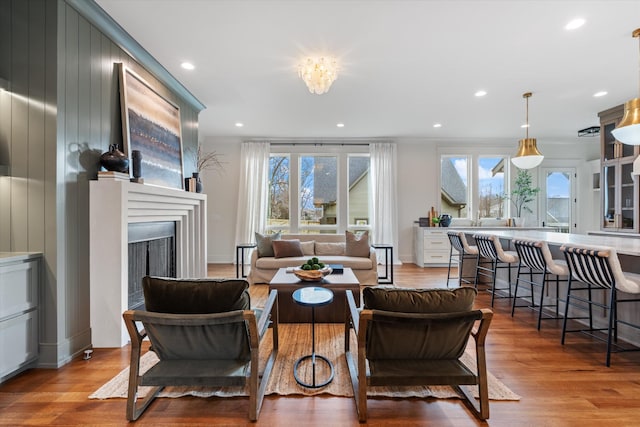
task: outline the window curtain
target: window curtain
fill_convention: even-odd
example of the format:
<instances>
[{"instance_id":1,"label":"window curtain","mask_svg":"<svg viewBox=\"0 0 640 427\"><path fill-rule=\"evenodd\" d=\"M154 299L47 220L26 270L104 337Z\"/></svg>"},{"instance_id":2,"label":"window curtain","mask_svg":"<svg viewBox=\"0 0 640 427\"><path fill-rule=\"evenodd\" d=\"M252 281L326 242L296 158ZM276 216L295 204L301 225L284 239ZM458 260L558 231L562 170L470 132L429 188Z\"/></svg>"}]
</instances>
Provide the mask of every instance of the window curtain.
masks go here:
<instances>
[{"instance_id":1,"label":"window curtain","mask_svg":"<svg viewBox=\"0 0 640 427\"><path fill-rule=\"evenodd\" d=\"M236 244L255 242L255 232L263 233L266 223L266 214L268 191L268 174L270 150L270 144L266 142L244 142L241 146L239 195L238 200L236 228Z\"/></svg>"},{"instance_id":2,"label":"window curtain","mask_svg":"<svg viewBox=\"0 0 640 427\"><path fill-rule=\"evenodd\" d=\"M393 264L400 264L398 253L397 199L396 143L370 143L370 185L372 198L370 212L372 220L372 241L376 244L392 244L394 249ZM378 250L377 259L381 262L386 262L384 250Z\"/></svg>"}]
</instances>

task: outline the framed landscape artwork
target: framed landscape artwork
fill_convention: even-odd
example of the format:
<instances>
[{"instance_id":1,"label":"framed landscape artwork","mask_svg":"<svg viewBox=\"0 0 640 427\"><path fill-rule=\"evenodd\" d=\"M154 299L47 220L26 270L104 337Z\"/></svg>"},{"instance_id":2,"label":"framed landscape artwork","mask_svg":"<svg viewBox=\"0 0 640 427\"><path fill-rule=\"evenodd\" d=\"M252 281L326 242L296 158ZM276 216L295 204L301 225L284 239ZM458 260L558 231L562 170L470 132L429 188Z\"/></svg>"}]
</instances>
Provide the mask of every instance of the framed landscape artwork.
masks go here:
<instances>
[{"instance_id":1,"label":"framed landscape artwork","mask_svg":"<svg viewBox=\"0 0 640 427\"><path fill-rule=\"evenodd\" d=\"M146 184L183 189L183 168L180 108L159 94L138 75L121 63L118 64L120 81L120 94L123 132L124 149L130 159L132 150L139 150L142 158L141 167L141 176Z\"/></svg>"}]
</instances>

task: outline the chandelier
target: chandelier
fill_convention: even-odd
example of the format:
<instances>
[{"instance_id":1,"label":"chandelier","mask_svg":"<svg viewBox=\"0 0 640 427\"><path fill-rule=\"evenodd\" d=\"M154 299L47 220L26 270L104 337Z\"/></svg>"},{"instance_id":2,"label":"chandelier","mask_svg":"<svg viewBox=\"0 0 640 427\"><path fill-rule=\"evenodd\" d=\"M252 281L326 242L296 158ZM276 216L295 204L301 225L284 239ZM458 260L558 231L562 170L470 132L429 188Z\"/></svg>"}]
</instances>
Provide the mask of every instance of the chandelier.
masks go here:
<instances>
[{"instance_id":1,"label":"chandelier","mask_svg":"<svg viewBox=\"0 0 640 427\"><path fill-rule=\"evenodd\" d=\"M516 156L511 159L512 163L517 167L521 169L531 169L539 166L545 157L538 151L535 138L529 138L528 135L529 126L528 113L528 100L532 95L531 91L522 95L526 100L526 138L519 141L519 148Z\"/></svg>"},{"instance_id":2,"label":"chandelier","mask_svg":"<svg viewBox=\"0 0 640 427\"><path fill-rule=\"evenodd\" d=\"M625 144L634 145L640 145L640 97L629 100L625 104L623 118L617 126L612 132L613 136L619 141ZM640 28L632 32L632 37L640 39ZM640 62L639 64L639 87L640 85Z\"/></svg>"},{"instance_id":3,"label":"chandelier","mask_svg":"<svg viewBox=\"0 0 640 427\"><path fill-rule=\"evenodd\" d=\"M325 58L323 57L317 58L307 57L298 67L298 76L303 79L311 93L322 94L327 92L337 77L337 64L334 58Z\"/></svg>"}]
</instances>

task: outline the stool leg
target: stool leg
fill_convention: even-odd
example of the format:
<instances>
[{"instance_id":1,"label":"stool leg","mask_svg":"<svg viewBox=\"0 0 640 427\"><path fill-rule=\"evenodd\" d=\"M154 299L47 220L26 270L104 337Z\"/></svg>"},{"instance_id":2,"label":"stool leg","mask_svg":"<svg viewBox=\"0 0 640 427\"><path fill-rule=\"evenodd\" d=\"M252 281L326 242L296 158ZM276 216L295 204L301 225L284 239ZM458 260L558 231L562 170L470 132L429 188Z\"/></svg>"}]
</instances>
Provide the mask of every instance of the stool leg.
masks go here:
<instances>
[{"instance_id":1,"label":"stool leg","mask_svg":"<svg viewBox=\"0 0 640 427\"><path fill-rule=\"evenodd\" d=\"M540 292L541 292L539 306L537 329L540 330L542 317L542 311L544 300L544 293L545 287L547 280L547 272L543 273L542 286ZM533 298L533 293L532 295L532 300Z\"/></svg>"},{"instance_id":2,"label":"stool leg","mask_svg":"<svg viewBox=\"0 0 640 427\"><path fill-rule=\"evenodd\" d=\"M570 303L570 297L572 281L572 277L570 275L568 279L567 291L567 295L565 305L565 312L563 322L562 332L561 339L561 345L564 345L565 341L566 329L567 324L569 307Z\"/></svg>"},{"instance_id":3,"label":"stool leg","mask_svg":"<svg viewBox=\"0 0 640 427\"><path fill-rule=\"evenodd\" d=\"M522 266L523 265L519 264L518 269L516 281L514 291L514 295L512 305L511 313L511 317L514 317L515 307L516 307L517 295L519 284Z\"/></svg>"},{"instance_id":4,"label":"stool leg","mask_svg":"<svg viewBox=\"0 0 640 427\"><path fill-rule=\"evenodd\" d=\"M453 246L451 246L450 249L450 256L448 268L446 285L447 287L448 289L449 287L449 285L451 268L453 253Z\"/></svg>"}]
</instances>

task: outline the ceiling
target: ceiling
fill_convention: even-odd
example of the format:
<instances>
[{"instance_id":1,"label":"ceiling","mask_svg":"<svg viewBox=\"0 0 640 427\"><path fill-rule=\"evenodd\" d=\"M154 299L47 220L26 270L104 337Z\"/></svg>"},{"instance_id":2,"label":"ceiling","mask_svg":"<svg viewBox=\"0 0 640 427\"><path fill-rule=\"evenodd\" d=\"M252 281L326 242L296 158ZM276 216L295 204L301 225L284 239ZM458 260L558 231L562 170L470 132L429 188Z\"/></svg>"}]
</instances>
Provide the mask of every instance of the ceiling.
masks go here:
<instances>
[{"instance_id":1,"label":"ceiling","mask_svg":"<svg viewBox=\"0 0 640 427\"><path fill-rule=\"evenodd\" d=\"M640 26L640 1L517 0L475 1L450 0L396 1L319 0L315 1L95 0L98 4L207 107L200 115L200 137L234 136L244 138L384 138L413 137L441 140L445 138L524 138L525 107L524 92L534 92L529 101L530 136L541 142L575 141L579 129L599 124L597 113L638 96L640 52L631 32ZM339 76L327 94L312 95L297 74L297 65L306 55L335 55L340 67ZM563 28L573 18L585 18L585 25L570 32ZM182 61L192 62L196 68L190 72L181 68ZM488 93L483 97L473 96L480 88ZM593 96L599 90L609 94L598 98Z\"/></svg>"}]
</instances>

